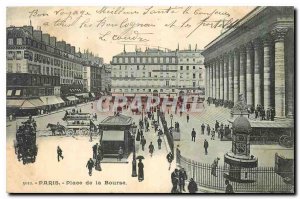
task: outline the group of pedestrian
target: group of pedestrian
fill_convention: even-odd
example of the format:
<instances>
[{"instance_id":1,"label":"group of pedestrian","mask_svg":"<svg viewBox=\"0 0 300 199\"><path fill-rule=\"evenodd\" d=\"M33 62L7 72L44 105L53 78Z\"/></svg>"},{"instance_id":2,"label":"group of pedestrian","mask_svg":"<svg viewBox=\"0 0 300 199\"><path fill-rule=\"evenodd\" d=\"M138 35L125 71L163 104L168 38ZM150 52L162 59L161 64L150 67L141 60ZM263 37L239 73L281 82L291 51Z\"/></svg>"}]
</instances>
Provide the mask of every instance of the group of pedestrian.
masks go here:
<instances>
[{"instance_id":1,"label":"group of pedestrian","mask_svg":"<svg viewBox=\"0 0 300 199\"><path fill-rule=\"evenodd\" d=\"M95 166L95 170L102 171L101 165L101 161L103 158L102 146L97 143L95 145L94 144L92 148L93 154L93 158L90 158L87 163L86 167L87 167L89 171L89 175L92 176L92 170Z\"/></svg>"},{"instance_id":2,"label":"group of pedestrian","mask_svg":"<svg viewBox=\"0 0 300 199\"><path fill-rule=\"evenodd\" d=\"M171 193L181 193L186 191L185 188L185 183L187 179L187 174L184 168L178 169L176 168L171 174L171 178L172 186ZM190 193L195 193L197 190L197 184L195 189L194 183L190 181L189 186L188 184L188 189Z\"/></svg>"},{"instance_id":3,"label":"group of pedestrian","mask_svg":"<svg viewBox=\"0 0 300 199\"><path fill-rule=\"evenodd\" d=\"M275 115L275 109L273 108L268 107L266 111L264 107L265 106L259 105L257 103L256 109L254 111L255 115L255 119L260 118L260 120L269 120L274 121Z\"/></svg>"}]
</instances>

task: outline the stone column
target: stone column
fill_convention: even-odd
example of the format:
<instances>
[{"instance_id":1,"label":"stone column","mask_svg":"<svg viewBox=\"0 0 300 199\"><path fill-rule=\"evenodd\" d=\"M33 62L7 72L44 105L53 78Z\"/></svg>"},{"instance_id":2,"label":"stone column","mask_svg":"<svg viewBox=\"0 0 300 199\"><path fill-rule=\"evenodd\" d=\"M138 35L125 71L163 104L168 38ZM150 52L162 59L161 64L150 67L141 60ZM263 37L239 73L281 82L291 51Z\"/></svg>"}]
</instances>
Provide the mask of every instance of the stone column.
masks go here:
<instances>
[{"instance_id":1,"label":"stone column","mask_svg":"<svg viewBox=\"0 0 300 199\"><path fill-rule=\"evenodd\" d=\"M210 97L213 98L213 64L211 60L210 63Z\"/></svg>"},{"instance_id":2,"label":"stone column","mask_svg":"<svg viewBox=\"0 0 300 199\"><path fill-rule=\"evenodd\" d=\"M281 28L276 28L272 30L272 35L274 36L275 42L275 48L274 46L275 54L275 114L278 118L285 117L285 104L286 106L285 97L285 50L284 39L286 34L288 30L287 28L283 28L279 27Z\"/></svg>"},{"instance_id":3,"label":"stone column","mask_svg":"<svg viewBox=\"0 0 300 199\"><path fill-rule=\"evenodd\" d=\"M236 49L234 51L234 78L233 82L234 86L233 84L234 92L233 90L234 96L233 94L234 98L233 100L234 104L238 99L239 95L239 66L240 68L239 63L239 51L240 50Z\"/></svg>"},{"instance_id":4,"label":"stone column","mask_svg":"<svg viewBox=\"0 0 300 199\"><path fill-rule=\"evenodd\" d=\"M220 61L218 58L216 61L216 99L220 99Z\"/></svg>"},{"instance_id":5,"label":"stone column","mask_svg":"<svg viewBox=\"0 0 300 199\"><path fill-rule=\"evenodd\" d=\"M289 29L285 39L286 51L285 51L287 55L285 58L286 60L286 76L288 76L287 80L286 81L286 89L287 111L286 116L290 118L294 118L294 107L295 109L294 102L294 87L295 83L294 76L295 71L294 69L295 65L294 60L295 60L294 56L294 46L295 48L294 39L294 29L290 28L292 29Z\"/></svg>"},{"instance_id":6,"label":"stone column","mask_svg":"<svg viewBox=\"0 0 300 199\"><path fill-rule=\"evenodd\" d=\"M224 69L223 68L224 74L224 100L227 101L228 99L228 87L229 89L228 80L228 57L226 53L223 57Z\"/></svg>"},{"instance_id":7,"label":"stone column","mask_svg":"<svg viewBox=\"0 0 300 199\"><path fill-rule=\"evenodd\" d=\"M250 41L246 46L246 83L246 89L247 87L246 95L247 105L255 107L254 103L253 102L253 96L254 90L253 85L254 65L253 48L252 44Z\"/></svg>"},{"instance_id":8,"label":"stone column","mask_svg":"<svg viewBox=\"0 0 300 199\"><path fill-rule=\"evenodd\" d=\"M272 41L270 36L268 35L266 36L265 36L263 41L264 51L264 70L263 74L264 80L264 104L263 102L265 110L271 107L271 69L272 59L271 55L272 51Z\"/></svg>"},{"instance_id":9,"label":"stone column","mask_svg":"<svg viewBox=\"0 0 300 199\"><path fill-rule=\"evenodd\" d=\"M213 62L213 98L216 98L216 63L214 59Z\"/></svg>"},{"instance_id":10,"label":"stone column","mask_svg":"<svg viewBox=\"0 0 300 199\"><path fill-rule=\"evenodd\" d=\"M263 67L262 52L262 44L260 40L258 39L257 38L254 42L254 103L255 107L258 105L263 105L262 98L262 88L261 73Z\"/></svg>"},{"instance_id":11,"label":"stone column","mask_svg":"<svg viewBox=\"0 0 300 199\"><path fill-rule=\"evenodd\" d=\"M223 100L224 100L224 60L222 56L220 58L220 99Z\"/></svg>"},{"instance_id":12,"label":"stone column","mask_svg":"<svg viewBox=\"0 0 300 199\"><path fill-rule=\"evenodd\" d=\"M233 52L230 52L228 55L229 62L227 63L229 63L228 68L228 96L229 98L227 99L233 102L234 99L233 94L233 79L234 63Z\"/></svg>"},{"instance_id":13,"label":"stone column","mask_svg":"<svg viewBox=\"0 0 300 199\"><path fill-rule=\"evenodd\" d=\"M246 53L245 48L246 47L242 46L240 48L240 79L239 81L240 89L239 93L243 95L244 99L246 99Z\"/></svg>"},{"instance_id":14,"label":"stone column","mask_svg":"<svg viewBox=\"0 0 300 199\"><path fill-rule=\"evenodd\" d=\"M208 76L209 72L209 64L207 63L205 63L205 92L206 100L209 96L209 88L208 84L209 80L209 74Z\"/></svg>"}]
</instances>

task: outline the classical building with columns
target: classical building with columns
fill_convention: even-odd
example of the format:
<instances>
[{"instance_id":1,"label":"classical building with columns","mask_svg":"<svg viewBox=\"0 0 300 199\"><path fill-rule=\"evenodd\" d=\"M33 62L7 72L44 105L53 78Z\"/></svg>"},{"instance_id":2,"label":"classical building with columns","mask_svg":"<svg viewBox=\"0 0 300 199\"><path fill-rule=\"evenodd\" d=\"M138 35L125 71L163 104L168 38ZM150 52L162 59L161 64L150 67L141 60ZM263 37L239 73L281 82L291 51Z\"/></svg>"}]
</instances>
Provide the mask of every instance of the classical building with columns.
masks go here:
<instances>
[{"instance_id":1,"label":"classical building with columns","mask_svg":"<svg viewBox=\"0 0 300 199\"><path fill-rule=\"evenodd\" d=\"M280 118L290 117L293 118L294 114L294 11L293 7L258 7L239 20L235 26L229 29L208 44L205 48L203 52L205 58L206 80L205 78L206 90L206 98L218 100L227 104L233 104L238 100L239 94L243 94L248 106L255 107L260 104L266 108L275 108L275 117Z\"/></svg>"}]
</instances>

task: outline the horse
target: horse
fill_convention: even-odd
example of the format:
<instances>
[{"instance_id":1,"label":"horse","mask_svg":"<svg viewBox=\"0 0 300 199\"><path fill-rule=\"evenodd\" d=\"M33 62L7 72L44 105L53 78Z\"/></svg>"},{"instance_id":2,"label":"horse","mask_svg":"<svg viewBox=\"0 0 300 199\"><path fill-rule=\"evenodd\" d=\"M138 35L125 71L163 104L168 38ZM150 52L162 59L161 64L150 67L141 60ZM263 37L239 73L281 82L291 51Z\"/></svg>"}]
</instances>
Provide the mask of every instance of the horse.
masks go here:
<instances>
[{"instance_id":1,"label":"horse","mask_svg":"<svg viewBox=\"0 0 300 199\"><path fill-rule=\"evenodd\" d=\"M48 123L48 124L46 128L50 128L51 132L52 130L52 134L53 136L57 135L55 133L57 130L61 136L65 131L66 130L64 126L55 124Z\"/></svg>"}]
</instances>

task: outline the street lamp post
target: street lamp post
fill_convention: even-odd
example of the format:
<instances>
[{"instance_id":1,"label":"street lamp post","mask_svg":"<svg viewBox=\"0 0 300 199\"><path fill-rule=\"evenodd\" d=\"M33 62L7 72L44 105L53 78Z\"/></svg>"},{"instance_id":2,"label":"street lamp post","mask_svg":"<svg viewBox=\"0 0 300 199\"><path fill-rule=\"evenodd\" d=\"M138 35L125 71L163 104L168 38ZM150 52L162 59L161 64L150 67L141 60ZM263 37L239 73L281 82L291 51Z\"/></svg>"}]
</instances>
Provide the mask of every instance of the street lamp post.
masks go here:
<instances>
[{"instance_id":1,"label":"street lamp post","mask_svg":"<svg viewBox=\"0 0 300 199\"><path fill-rule=\"evenodd\" d=\"M135 136L137 128L137 127L134 122L131 127L132 134L133 140L133 153L132 168L132 177L137 177L136 166L136 155L135 140Z\"/></svg>"},{"instance_id":2,"label":"street lamp post","mask_svg":"<svg viewBox=\"0 0 300 199\"><path fill-rule=\"evenodd\" d=\"M171 127L172 129L172 124L173 116L171 113L170 117L171 121Z\"/></svg>"}]
</instances>

